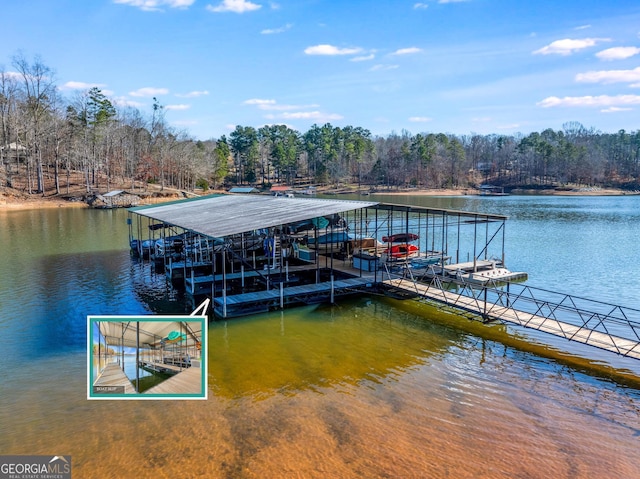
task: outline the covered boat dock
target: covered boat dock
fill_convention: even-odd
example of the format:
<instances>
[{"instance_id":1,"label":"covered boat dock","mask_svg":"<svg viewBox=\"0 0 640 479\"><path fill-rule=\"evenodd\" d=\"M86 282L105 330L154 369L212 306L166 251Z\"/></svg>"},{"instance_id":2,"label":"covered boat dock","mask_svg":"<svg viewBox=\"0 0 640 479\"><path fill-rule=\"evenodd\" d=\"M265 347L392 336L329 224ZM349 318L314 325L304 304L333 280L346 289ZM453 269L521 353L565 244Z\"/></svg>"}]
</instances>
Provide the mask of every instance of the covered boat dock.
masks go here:
<instances>
[{"instance_id":1,"label":"covered boat dock","mask_svg":"<svg viewBox=\"0 0 640 479\"><path fill-rule=\"evenodd\" d=\"M237 195L220 195L131 209L130 214L136 216L136 225L129 217L131 250L145 259L142 243L150 245L148 257L158 272L193 296L201 295L211 298L214 316L222 319L298 305L325 302L335 303L336 298L362 293L418 298L458 310L474 319L509 322L601 348L629 357L640 357L640 321L631 318L640 314L616 306L595 304L583 304L580 298L562 294L561 300L547 299L552 293L521 285L527 278L526 272L512 272L505 268L505 216L499 215L365 201Z\"/></svg>"},{"instance_id":2,"label":"covered boat dock","mask_svg":"<svg viewBox=\"0 0 640 479\"><path fill-rule=\"evenodd\" d=\"M216 317L223 318L245 315L295 305L334 301L338 297L364 292L384 292L383 274L413 269L426 271L427 266L463 259L480 265L491 256L494 262L504 263L504 216L353 200L279 197L260 195L214 195L200 198L129 209L136 221L129 219L132 250L144 258L140 245L149 244L150 256L157 272L164 272L170 281L190 295L210 297ZM394 243L400 237L405 243Z\"/></svg>"}]
</instances>

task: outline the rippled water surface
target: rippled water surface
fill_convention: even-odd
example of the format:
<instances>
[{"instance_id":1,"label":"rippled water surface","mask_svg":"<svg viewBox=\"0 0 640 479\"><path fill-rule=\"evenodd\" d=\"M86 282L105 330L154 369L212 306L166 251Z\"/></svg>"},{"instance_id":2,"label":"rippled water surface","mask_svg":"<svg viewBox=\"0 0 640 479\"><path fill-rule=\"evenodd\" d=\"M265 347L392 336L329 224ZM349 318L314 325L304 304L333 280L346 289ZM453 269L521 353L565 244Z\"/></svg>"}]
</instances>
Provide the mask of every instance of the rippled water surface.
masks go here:
<instances>
[{"instance_id":1,"label":"rippled water surface","mask_svg":"<svg viewBox=\"0 0 640 479\"><path fill-rule=\"evenodd\" d=\"M637 477L640 458L640 380L636 363L562 342L540 341L521 331L498 325L483 326L421 304L363 297L335 306L316 306L210 323L208 401L86 401L86 315L104 314L184 313L191 307L158 276L128 256L126 212L58 209L40 211L0 211L0 381L0 454L71 454L75 477L449 477L453 478L540 477ZM574 287L638 308L638 275L629 264L639 258L634 233L639 213L633 198L560 199L506 197L497 200L429 198L431 205L508 214L507 241L511 268L531 272L531 282L575 293ZM629 280L613 275L601 285L591 278L609 275L613 258Z\"/></svg>"}]
</instances>

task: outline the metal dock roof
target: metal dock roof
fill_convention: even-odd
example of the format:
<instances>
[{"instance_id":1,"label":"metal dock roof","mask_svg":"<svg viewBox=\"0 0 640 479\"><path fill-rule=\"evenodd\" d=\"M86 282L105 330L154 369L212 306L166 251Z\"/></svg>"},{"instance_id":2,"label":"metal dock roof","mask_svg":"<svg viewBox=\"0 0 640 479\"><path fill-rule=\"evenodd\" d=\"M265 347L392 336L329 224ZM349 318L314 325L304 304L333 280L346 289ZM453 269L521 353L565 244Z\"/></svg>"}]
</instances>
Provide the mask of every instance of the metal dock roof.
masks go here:
<instances>
[{"instance_id":1,"label":"metal dock roof","mask_svg":"<svg viewBox=\"0 0 640 479\"><path fill-rule=\"evenodd\" d=\"M212 237L221 237L307 220L312 218L361 209L377 205L379 202L306 198L292 198L258 195L254 196L242 195L221 195L130 209L134 213L171 225Z\"/></svg>"},{"instance_id":2,"label":"metal dock roof","mask_svg":"<svg viewBox=\"0 0 640 479\"><path fill-rule=\"evenodd\" d=\"M106 320L101 320L97 322L101 334L105 339L106 343L111 346L118 346L135 347L138 342L137 337L139 334L139 345L146 344L150 346L157 345L161 339L166 337L173 331L181 331L189 336L189 340L195 340L200 341L202 338L202 322L199 317L192 318L185 316L183 321L158 320L146 321L141 317L139 321L132 317L132 321L123 321L116 318L112 321Z\"/></svg>"}]
</instances>

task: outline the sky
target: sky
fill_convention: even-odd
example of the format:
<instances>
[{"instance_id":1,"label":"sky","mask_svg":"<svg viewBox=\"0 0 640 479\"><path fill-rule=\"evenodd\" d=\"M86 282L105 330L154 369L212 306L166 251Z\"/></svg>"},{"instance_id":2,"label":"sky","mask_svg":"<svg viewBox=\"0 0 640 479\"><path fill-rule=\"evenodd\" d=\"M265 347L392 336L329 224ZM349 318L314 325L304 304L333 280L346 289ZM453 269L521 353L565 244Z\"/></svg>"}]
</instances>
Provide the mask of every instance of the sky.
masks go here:
<instances>
[{"instance_id":1,"label":"sky","mask_svg":"<svg viewBox=\"0 0 640 479\"><path fill-rule=\"evenodd\" d=\"M67 98L96 86L118 106L131 105L150 117L154 96L162 106L167 124L201 141L230 134L236 125L258 127L282 123L303 133L316 123L367 128L375 137L395 133L524 134L549 128L559 130L572 121L603 132L640 130L640 2L636 0L422 0L418 1L384 0L1 0L0 71L14 72L13 59L20 54L32 62L36 57L53 70L55 82Z\"/></svg>"}]
</instances>

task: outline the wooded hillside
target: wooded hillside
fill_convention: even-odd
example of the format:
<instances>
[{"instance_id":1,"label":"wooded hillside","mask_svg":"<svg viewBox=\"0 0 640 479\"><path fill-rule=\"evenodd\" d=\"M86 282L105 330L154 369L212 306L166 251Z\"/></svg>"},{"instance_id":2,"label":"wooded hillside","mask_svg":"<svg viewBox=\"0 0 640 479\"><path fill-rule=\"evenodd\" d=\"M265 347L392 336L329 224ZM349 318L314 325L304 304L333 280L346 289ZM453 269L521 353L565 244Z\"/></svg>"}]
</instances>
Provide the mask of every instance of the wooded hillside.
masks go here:
<instances>
[{"instance_id":1,"label":"wooded hillside","mask_svg":"<svg viewBox=\"0 0 640 479\"><path fill-rule=\"evenodd\" d=\"M69 98L63 97L53 79L53 71L38 58L31 61L16 55L11 73L0 69L0 157L3 167L2 185L30 194L64 194L80 182L86 191L111 189L115 185L145 186L149 184L186 190L248 184L265 187L274 183L335 185L345 183L379 187L467 188L486 183L512 188L575 185L640 189L640 131L608 133L588 129L576 122L564 124L562 130L549 129L524 135L458 135L443 133L392 133L385 137L373 137L369 130L353 126L313 125L307 132L299 132L284 125L270 125L259 128L238 125L228 136L202 141L192 138L188 132L175 129L166 122L162 105L155 98L151 115L145 115L135 108L117 105L96 87Z\"/></svg>"}]
</instances>

